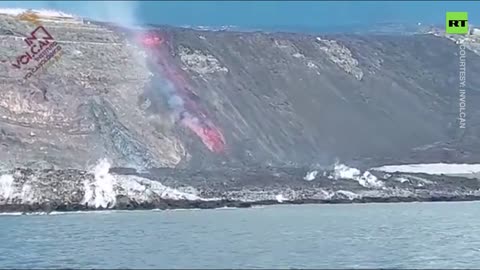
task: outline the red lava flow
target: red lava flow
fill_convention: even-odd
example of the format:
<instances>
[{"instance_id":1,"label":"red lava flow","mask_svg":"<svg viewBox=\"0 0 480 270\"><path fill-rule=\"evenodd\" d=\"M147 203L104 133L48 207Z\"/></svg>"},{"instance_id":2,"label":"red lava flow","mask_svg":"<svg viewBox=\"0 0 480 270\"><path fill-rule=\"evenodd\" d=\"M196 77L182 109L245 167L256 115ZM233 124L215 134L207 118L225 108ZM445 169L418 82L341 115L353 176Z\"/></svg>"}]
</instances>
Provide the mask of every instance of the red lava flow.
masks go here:
<instances>
[{"instance_id":1,"label":"red lava flow","mask_svg":"<svg viewBox=\"0 0 480 270\"><path fill-rule=\"evenodd\" d=\"M148 33L140 35L140 40L143 45L155 60L158 69L157 72L163 76L173 84L178 95L182 98L184 105L181 123L188 128L198 136L209 150L216 153L221 153L225 151L225 140L222 133L219 128L217 128L207 116L206 111L195 101L190 98L196 96L193 92L191 87L181 73L174 68L170 67L168 63L168 51L166 47L162 46L166 40L156 33Z\"/></svg>"}]
</instances>

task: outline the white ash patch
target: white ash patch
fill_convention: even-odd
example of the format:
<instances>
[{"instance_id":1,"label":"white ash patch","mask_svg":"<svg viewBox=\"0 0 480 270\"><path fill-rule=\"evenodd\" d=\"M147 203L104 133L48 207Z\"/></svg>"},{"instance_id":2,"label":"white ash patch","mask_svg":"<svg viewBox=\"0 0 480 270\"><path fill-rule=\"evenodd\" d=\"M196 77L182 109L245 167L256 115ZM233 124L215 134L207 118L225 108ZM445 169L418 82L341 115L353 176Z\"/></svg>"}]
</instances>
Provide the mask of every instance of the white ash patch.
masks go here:
<instances>
[{"instance_id":1,"label":"white ash patch","mask_svg":"<svg viewBox=\"0 0 480 270\"><path fill-rule=\"evenodd\" d=\"M387 172L394 173L392 172L413 173L422 173L435 175L439 175L443 174L448 175L463 174L480 173L480 164L464 164L434 163L429 164L416 164L394 165L389 165L373 168L372 170Z\"/></svg>"},{"instance_id":2,"label":"white ash patch","mask_svg":"<svg viewBox=\"0 0 480 270\"><path fill-rule=\"evenodd\" d=\"M295 45L292 41L288 40L283 40L277 39L275 40L274 41L274 46L289 54L293 57L298 59L302 59L305 61L306 65L308 68L318 70L319 69L317 65L312 61L307 58ZM321 74L318 71L317 72L317 74Z\"/></svg>"},{"instance_id":3,"label":"white ash patch","mask_svg":"<svg viewBox=\"0 0 480 270\"><path fill-rule=\"evenodd\" d=\"M275 39L274 42L274 46L284 51L293 55L294 54L298 52L298 51L293 43L288 40Z\"/></svg>"},{"instance_id":4,"label":"white ash patch","mask_svg":"<svg viewBox=\"0 0 480 270\"><path fill-rule=\"evenodd\" d=\"M364 74L362 70L359 66L358 60L354 58L351 51L347 47L340 44L334 40L328 40L317 37L316 39L320 49L326 53L331 61L338 65L339 67L347 73L353 76L358 80L360 80L363 78Z\"/></svg>"},{"instance_id":5,"label":"white ash patch","mask_svg":"<svg viewBox=\"0 0 480 270\"><path fill-rule=\"evenodd\" d=\"M218 72L222 72L227 73L229 70L221 65L219 60L212 55L203 52L199 50L193 50L183 46L179 46L179 52L180 58L183 64L190 70L202 75L206 74L210 74Z\"/></svg>"},{"instance_id":6,"label":"white ash patch","mask_svg":"<svg viewBox=\"0 0 480 270\"><path fill-rule=\"evenodd\" d=\"M72 53L74 56L81 57L83 56L83 53L79 50L76 49L72 51L74 52Z\"/></svg>"},{"instance_id":7,"label":"white ash patch","mask_svg":"<svg viewBox=\"0 0 480 270\"><path fill-rule=\"evenodd\" d=\"M302 54L297 52L298 53L294 53L292 56L296 58L305 58L305 55Z\"/></svg>"},{"instance_id":8,"label":"white ash patch","mask_svg":"<svg viewBox=\"0 0 480 270\"><path fill-rule=\"evenodd\" d=\"M312 61L308 61L307 63L307 67L311 68L312 69L318 69L318 66L314 63Z\"/></svg>"}]
</instances>

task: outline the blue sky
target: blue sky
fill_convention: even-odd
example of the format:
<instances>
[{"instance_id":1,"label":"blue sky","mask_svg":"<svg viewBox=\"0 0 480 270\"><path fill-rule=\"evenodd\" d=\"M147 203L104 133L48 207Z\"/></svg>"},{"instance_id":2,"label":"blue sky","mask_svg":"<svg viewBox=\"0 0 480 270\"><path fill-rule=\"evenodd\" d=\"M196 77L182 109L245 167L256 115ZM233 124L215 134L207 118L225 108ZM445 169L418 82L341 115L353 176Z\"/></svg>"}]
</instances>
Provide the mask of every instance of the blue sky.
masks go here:
<instances>
[{"instance_id":1,"label":"blue sky","mask_svg":"<svg viewBox=\"0 0 480 270\"><path fill-rule=\"evenodd\" d=\"M120 20L127 18L133 12L137 22L140 17L143 23L178 25L196 25L211 26L232 25L243 27L281 28L285 26L292 27L320 27L340 25L365 24L388 22L440 24L444 24L445 12L450 11L468 11L470 24L480 23L480 1L439 1L386 1L382 2L378 1L363 2L359 1L315 1L265 1L261 2L247 1L191 1L167 2L161 1L133 2L125 1L119 2L111 1L107 2L69 1L30 1L18 2L10 1L0 2L0 7L10 7L53 8L80 15L100 19L104 18Z\"/></svg>"}]
</instances>

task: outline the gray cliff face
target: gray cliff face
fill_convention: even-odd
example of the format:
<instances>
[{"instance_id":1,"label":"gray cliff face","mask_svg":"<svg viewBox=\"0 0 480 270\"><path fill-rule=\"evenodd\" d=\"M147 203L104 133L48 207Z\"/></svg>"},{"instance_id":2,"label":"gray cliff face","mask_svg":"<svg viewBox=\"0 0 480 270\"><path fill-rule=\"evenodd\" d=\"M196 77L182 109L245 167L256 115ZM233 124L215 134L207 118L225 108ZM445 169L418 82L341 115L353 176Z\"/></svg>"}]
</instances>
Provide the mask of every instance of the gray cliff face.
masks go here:
<instances>
[{"instance_id":1,"label":"gray cliff face","mask_svg":"<svg viewBox=\"0 0 480 270\"><path fill-rule=\"evenodd\" d=\"M162 68L170 73L170 79L182 96L195 119L214 127L222 137L221 151L209 149L196 130L199 122L185 120L185 110L176 116L173 105L165 100L167 83L154 83L163 80L158 70L152 70L153 52L134 42L132 32L100 24L62 21L42 22L62 48L62 56L42 72L37 72L25 81L26 68L16 69L10 64L28 48L19 33L28 34L36 26L2 14L0 18L0 59L3 63L0 67L0 163L4 168L21 167L44 168L83 168L106 156L115 166L140 168L151 167L211 168L220 166L247 167L267 165L295 167L332 164L335 159L361 167L406 162L473 162L479 159L480 149L476 135L480 130L479 92L480 84L480 56L467 49L466 99L467 109L466 129L459 129L459 45L448 39L431 35L395 36L377 36L341 35L321 36L281 33L268 34L262 33L210 32L167 27L155 29L155 34L162 39Z\"/></svg>"},{"instance_id":2,"label":"gray cliff face","mask_svg":"<svg viewBox=\"0 0 480 270\"><path fill-rule=\"evenodd\" d=\"M326 163L330 165L335 158L345 161L372 159L372 163L411 161L461 161L478 159L478 152L466 146L475 142L479 123L478 110L474 104L479 100L478 89L480 79L474 75L480 67L479 56L468 51L468 127L465 131L458 128L458 46L451 41L429 35L419 36L342 36L318 37L287 34L275 34L199 33L206 39L194 37L192 30L175 33L176 42L195 50L214 55L229 72L218 72L214 75L196 74L191 66L192 79L198 76L198 92L202 99L209 101L210 109L225 129L230 150L229 158L254 163L269 161L275 164L290 162L297 164Z\"/></svg>"}]
</instances>

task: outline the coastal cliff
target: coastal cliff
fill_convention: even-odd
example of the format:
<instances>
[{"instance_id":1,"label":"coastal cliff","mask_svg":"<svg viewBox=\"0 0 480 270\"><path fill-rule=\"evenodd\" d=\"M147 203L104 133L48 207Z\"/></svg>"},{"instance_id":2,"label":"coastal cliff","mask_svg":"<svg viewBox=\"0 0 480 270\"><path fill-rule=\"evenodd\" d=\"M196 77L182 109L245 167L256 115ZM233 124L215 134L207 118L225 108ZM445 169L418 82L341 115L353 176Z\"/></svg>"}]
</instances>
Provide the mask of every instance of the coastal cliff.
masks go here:
<instances>
[{"instance_id":1,"label":"coastal cliff","mask_svg":"<svg viewBox=\"0 0 480 270\"><path fill-rule=\"evenodd\" d=\"M432 34L399 35L319 34L207 31L161 26L135 30L71 17L40 17L36 19L62 50L41 69L32 68L34 61L21 66L17 60L22 54L31 50L25 40L38 26L17 16L0 14L0 86L0 167L8 176L31 170L35 171L50 170L62 174L71 170L77 175L107 157L114 168L133 168L149 173L147 178L160 181L161 170L176 169L178 181L191 182L192 173L215 171L214 179L231 178L235 171L268 170L263 168L292 168L300 181L311 167L328 169L338 160L362 169L389 164L443 162L452 163L475 162L480 160L480 144L477 137L480 131L479 89L480 57L472 47L466 47L466 111L465 128L459 128L459 65L461 49L455 40ZM274 175L263 171L254 174L260 186ZM211 198L226 195L212 191ZM10 183L21 183L12 176ZM475 187L464 194L475 193ZM240 197L230 196L228 200L235 200ZM206 183L202 189L212 189Z\"/></svg>"}]
</instances>

